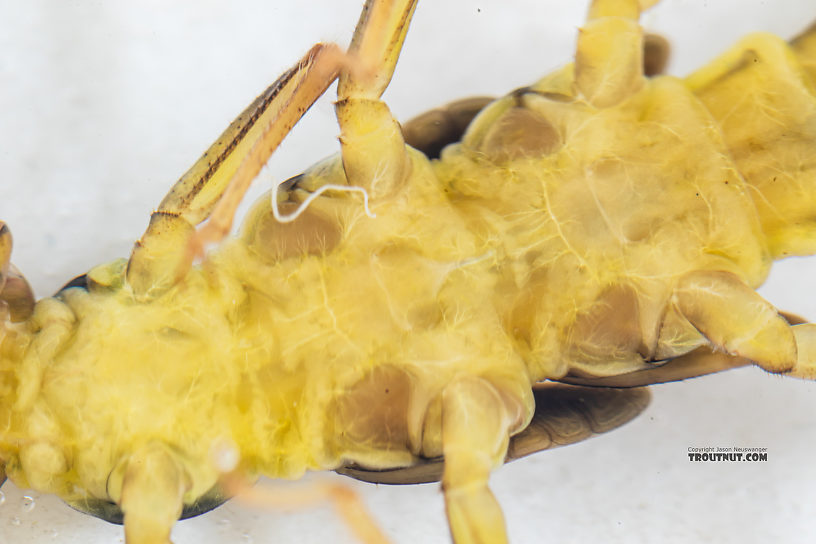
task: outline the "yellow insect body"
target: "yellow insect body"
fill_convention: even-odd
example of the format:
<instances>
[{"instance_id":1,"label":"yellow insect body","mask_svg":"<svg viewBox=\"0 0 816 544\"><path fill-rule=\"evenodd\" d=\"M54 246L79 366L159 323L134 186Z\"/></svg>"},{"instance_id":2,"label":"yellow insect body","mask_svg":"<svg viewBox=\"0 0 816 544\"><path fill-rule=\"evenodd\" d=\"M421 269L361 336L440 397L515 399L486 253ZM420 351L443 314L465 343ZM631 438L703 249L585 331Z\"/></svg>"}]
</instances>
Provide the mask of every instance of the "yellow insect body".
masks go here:
<instances>
[{"instance_id":1,"label":"yellow insect body","mask_svg":"<svg viewBox=\"0 0 816 544\"><path fill-rule=\"evenodd\" d=\"M456 542L504 541L502 516L486 485L488 473L521 446L509 443L537 414L531 385L544 380L629 386L678 378L665 370L701 363L681 378L751 361L767 370L812 379L816 336L811 325L792 326L752 290L763 282L775 257L813 253L816 164L816 38L812 32L790 45L770 36L755 36L687 80L643 77L637 2L595 1L573 64L484 108L460 138L433 161L417 150L405 148L388 112L367 86L342 69L339 107L343 153L313 167L253 207L238 234L209 252L201 264L187 269L183 260L194 232L185 215L193 196L176 209L171 191L131 258L92 268L84 285L40 301L25 321L4 324L0 368L0 463L14 483L57 495L83 510L123 510L128 542L162 543L184 507L195 512L222 500L220 458L234 456L239 475L295 478L307 471L350 467L363 473L408 467L445 455L443 479L451 529ZM365 16L354 42L365 55ZM731 120L761 118L750 127Z\"/></svg>"}]
</instances>

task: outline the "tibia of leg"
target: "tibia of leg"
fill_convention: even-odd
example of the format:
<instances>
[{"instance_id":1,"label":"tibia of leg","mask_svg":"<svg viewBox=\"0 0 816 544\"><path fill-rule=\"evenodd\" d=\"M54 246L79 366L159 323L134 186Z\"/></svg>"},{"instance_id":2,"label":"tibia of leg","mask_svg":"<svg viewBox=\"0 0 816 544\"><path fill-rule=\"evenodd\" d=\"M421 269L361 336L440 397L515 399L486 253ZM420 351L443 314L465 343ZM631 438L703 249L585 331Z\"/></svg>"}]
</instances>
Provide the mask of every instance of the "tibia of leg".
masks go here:
<instances>
[{"instance_id":1,"label":"tibia of leg","mask_svg":"<svg viewBox=\"0 0 816 544\"><path fill-rule=\"evenodd\" d=\"M342 100L351 97L379 99L389 83L394 71L416 4L418 0L367 0L360 17L347 53L363 65L363 70L345 70L341 73L338 85L338 99Z\"/></svg>"},{"instance_id":2,"label":"tibia of leg","mask_svg":"<svg viewBox=\"0 0 816 544\"><path fill-rule=\"evenodd\" d=\"M122 481L120 506L124 514L124 523L126 544L170 544L170 531L181 515L184 492L188 486L185 475L171 453L164 447L157 445L151 445L131 456L127 463L127 467Z\"/></svg>"},{"instance_id":3,"label":"tibia of leg","mask_svg":"<svg viewBox=\"0 0 816 544\"><path fill-rule=\"evenodd\" d=\"M796 341L797 353L797 359L795 367L786 374L794 377L811 380L816 380L816 324L810 323L804 323L791 327Z\"/></svg>"},{"instance_id":4,"label":"tibia of leg","mask_svg":"<svg viewBox=\"0 0 816 544\"><path fill-rule=\"evenodd\" d=\"M502 464L506 454L510 430L517 422L517 407L507 405L508 401L495 387L483 378L465 377L445 387L442 399L442 436L445 465L442 479L448 519L455 544L486 543L503 543L507 541L504 519L500 507L486 484L492 469Z\"/></svg>"},{"instance_id":5,"label":"tibia of leg","mask_svg":"<svg viewBox=\"0 0 816 544\"><path fill-rule=\"evenodd\" d=\"M673 294L673 303L679 312L716 347L728 353L749 359L767 371L777 373L790 371L795 366L797 359L797 347L792 330L784 318L780 316L774 307L732 273L723 271L695 271L681 278Z\"/></svg>"},{"instance_id":6,"label":"tibia of leg","mask_svg":"<svg viewBox=\"0 0 816 544\"><path fill-rule=\"evenodd\" d=\"M236 211L252 181L290 130L336 78L342 68L350 69L346 55L334 44L317 44L291 69L286 72L251 103L171 189L162 201L147 231L135 248L128 265L128 280L139 298L148 298L157 295L185 276L195 256L201 256L207 244L220 242L230 231ZM179 236L180 232L195 226L209 218L208 222L190 236ZM153 222L157 214L164 216L157 227ZM167 217L177 218L166 229Z\"/></svg>"}]
</instances>

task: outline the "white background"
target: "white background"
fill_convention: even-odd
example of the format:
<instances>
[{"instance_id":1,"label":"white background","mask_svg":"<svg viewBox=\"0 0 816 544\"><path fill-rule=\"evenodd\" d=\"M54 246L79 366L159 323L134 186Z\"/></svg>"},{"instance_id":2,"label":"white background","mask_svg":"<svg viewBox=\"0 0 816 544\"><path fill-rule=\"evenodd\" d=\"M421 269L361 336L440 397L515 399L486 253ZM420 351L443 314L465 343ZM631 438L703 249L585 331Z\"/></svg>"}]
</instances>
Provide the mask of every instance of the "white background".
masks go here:
<instances>
[{"instance_id":1,"label":"white background","mask_svg":"<svg viewBox=\"0 0 816 544\"><path fill-rule=\"evenodd\" d=\"M10 225L16 242L13 258L43 297L95 264L126 255L164 193L231 120L254 97L318 40L347 43L358 15L361 0L250 1L0 0L0 218ZM643 416L617 432L505 466L495 474L491 484L504 508L513 542L812 542L816 529L816 384L768 375L753 368L653 389L654 402ZM587 1L421 0L395 79L385 97L400 120L461 96L502 93L530 82L570 59L577 27L582 23ZM643 18L646 27L670 37L676 50L670 72L682 76L747 32L764 29L789 38L816 19L814 0L666 0ZM349 536L327 507L299 512L258 511L233 502L206 516L178 524L172 536L177 544L204 543L341 542ZM0 508L0 543L121 543L122 529L72 511L55 499L34 494L33 510L10 483ZM440 491L436 485L401 487L359 485L369 506L396 543L449 541ZM337 149L333 110L327 98L309 113L255 184L260 192ZM794 259L777 265L762 293L778 306L813 318L816 314L816 259ZM768 447L769 461L755 464L693 464L685 457L688 446Z\"/></svg>"}]
</instances>

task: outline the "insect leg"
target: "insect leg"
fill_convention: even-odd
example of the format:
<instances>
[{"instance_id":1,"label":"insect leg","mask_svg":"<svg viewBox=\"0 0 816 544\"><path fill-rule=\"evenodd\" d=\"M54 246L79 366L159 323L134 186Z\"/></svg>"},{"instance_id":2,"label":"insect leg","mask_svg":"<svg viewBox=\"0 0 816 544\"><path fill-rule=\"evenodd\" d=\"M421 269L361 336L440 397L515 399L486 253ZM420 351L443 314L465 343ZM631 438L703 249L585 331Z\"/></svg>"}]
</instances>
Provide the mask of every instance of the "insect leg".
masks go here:
<instances>
[{"instance_id":1,"label":"insect leg","mask_svg":"<svg viewBox=\"0 0 816 544\"><path fill-rule=\"evenodd\" d=\"M402 124L402 133L407 144L423 153L430 159L439 158L443 148L449 144L460 141L471 122L484 108L494 101L496 97L484 97L480 96L461 99L426 112ZM656 34L645 34L643 42L643 56L644 74L649 77L663 74L670 56L671 44L663 37ZM519 127L513 127L516 131Z\"/></svg>"},{"instance_id":2,"label":"insect leg","mask_svg":"<svg viewBox=\"0 0 816 544\"><path fill-rule=\"evenodd\" d=\"M302 483L283 490L277 490L268 486L253 486L242 477L229 473L221 477L221 485L239 501L261 508L297 509L314 507L326 502L330 502L338 514L363 544L387 544L389 540L370 515L359 495L351 488L343 484L314 482L309 484Z\"/></svg>"},{"instance_id":3,"label":"insect leg","mask_svg":"<svg viewBox=\"0 0 816 544\"><path fill-rule=\"evenodd\" d=\"M674 302L684 317L715 346L738 357L725 363L740 367L742 358L747 359L768 371L810 380L816 379L816 323L800 323L792 325L771 305L735 276L727 272L702 271L687 274L675 291ZM724 365L714 357L708 370L699 374L718 371L717 365ZM692 356L689 362L696 362Z\"/></svg>"},{"instance_id":4,"label":"insect leg","mask_svg":"<svg viewBox=\"0 0 816 544\"><path fill-rule=\"evenodd\" d=\"M767 371L778 373L789 372L795 368L797 363L797 342L793 330L785 319L779 315L774 307L732 273L721 271L696 271L685 275L674 290L672 301L678 312L714 346L728 353L749 359Z\"/></svg>"},{"instance_id":5,"label":"insect leg","mask_svg":"<svg viewBox=\"0 0 816 544\"><path fill-rule=\"evenodd\" d=\"M586 377L568 376L560 380L565 383L606 387L636 387L682 380L732 369L753 364L752 360L718 351L711 351L710 346L704 346L651 368L614 376L596 377ZM779 315L784 318L787 323L792 326L797 345L797 364L789 374L797 377L816 379L816 353L809 351L816 347L816 326L807 323L806 319L786 312L778 311Z\"/></svg>"},{"instance_id":6,"label":"insect leg","mask_svg":"<svg viewBox=\"0 0 816 544\"><path fill-rule=\"evenodd\" d=\"M33 311L34 303L34 294L29 284L18 270L11 264L10 259L12 248L12 238L11 233L6 224L0 220L0 326L5 319L15 322L23 321L29 317Z\"/></svg>"},{"instance_id":7,"label":"insect leg","mask_svg":"<svg viewBox=\"0 0 816 544\"><path fill-rule=\"evenodd\" d=\"M482 542L499 544L507 541L504 519L499 505L487 485L490 472L504 462L508 447L510 432L518 423L519 406L512 403L494 386L482 378L464 378L447 385L442 393L442 446L445 464L442 480L447 515L453 539L458 544Z\"/></svg>"},{"instance_id":8,"label":"insect leg","mask_svg":"<svg viewBox=\"0 0 816 544\"><path fill-rule=\"evenodd\" d=\"M643 58L643 32L638 22L641 10L638 0L592 0L586 24L579 34L575 58L575 80L577 88L590 104L602 108L613 106L640 89L643 84L644 75Z\"/></svg>"},{"instance_id":9,"label":"insect leg","mask_svg":"<svg viewBox=\"0 0 816 544\"><path fill-rule=\"evenodd\" d=\"M121 485L121 495L117 501L124 513L124 524L126 544L170 544L170 531L181 515L183 504L183 496L187 486L185 474L170 452L161 446L152 445L144 448L129 458Z\"/></svg>"},{"instance_id":10,"label":"insect leg","mask_svg":"<svg viewBox=\"0 0 816 544\"><path fill-rule=\"evenodd\" d=\"M160 292L179 281L188 270L194 254L206 244L222 239L230 229L235 211L245 192L266 161L292 127L334 80L347 59L335 45L317 44L294 67L285 73L250 104L170 190L152 216L147 230L135 247L128 263L127 280L138 297ZM196 233L194 227L208 218L209 222Z\"/></svg>"},{"instance_id":11,"label":"insect leg","mask_svg":"<svg viewBox=\"0 0 816 544\"><path fill-rule=\"evenodd\" d=\"M395 1L367 0L353 37L349 53L372 71L374 77L360 77L360 73L368 75L368 70L357 72L345 71L340 75L336 112L341 131L342 161L349 185L364 188L372 200L388 195L406 178L410 164L399 124L380 98L391 79L417 0L401 0Z\"/></svg>"}]
</instances>

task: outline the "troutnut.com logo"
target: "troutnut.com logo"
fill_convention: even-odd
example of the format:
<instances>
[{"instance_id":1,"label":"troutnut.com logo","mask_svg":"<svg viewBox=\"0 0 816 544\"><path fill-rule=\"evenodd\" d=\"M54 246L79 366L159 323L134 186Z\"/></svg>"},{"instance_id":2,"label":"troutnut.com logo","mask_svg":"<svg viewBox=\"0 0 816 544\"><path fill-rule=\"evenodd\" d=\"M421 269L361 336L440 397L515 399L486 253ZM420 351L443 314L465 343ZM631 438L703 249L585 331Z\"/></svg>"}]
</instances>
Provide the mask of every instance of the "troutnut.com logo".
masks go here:
<instances>
[{"instance_id":1,"label":"troutnut.com logo","mask_svg":"<svg viewBox=\"0 0 816 544\"><path fill-rule=\"evenodd\" d=\"M687 453L689 461L698 462L758 462L767 461L768 457L768 449L763 447L689 447Z\"/></svg>"}]
</instances>

